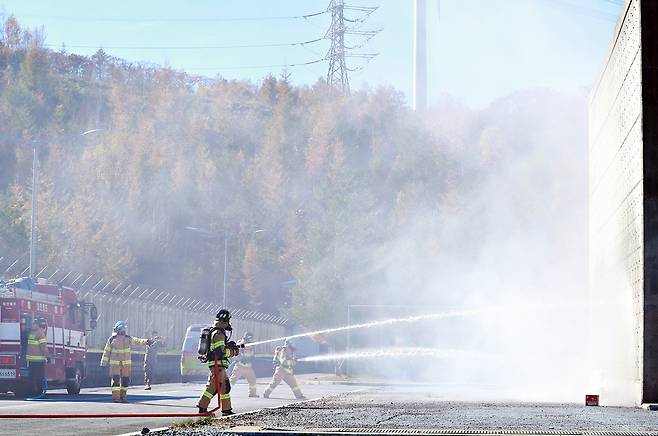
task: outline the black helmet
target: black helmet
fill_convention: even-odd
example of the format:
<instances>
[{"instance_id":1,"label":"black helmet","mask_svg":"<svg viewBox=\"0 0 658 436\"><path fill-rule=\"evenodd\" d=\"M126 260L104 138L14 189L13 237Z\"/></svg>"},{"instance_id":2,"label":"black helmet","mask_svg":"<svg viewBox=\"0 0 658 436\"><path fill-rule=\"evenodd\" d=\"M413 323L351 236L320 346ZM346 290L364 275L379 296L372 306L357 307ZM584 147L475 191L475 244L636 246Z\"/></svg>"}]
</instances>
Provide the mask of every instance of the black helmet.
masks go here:
<instances>
[{"instance_id":1,"label":"black helmet","mask_svg":"<svg viewBox=\"0 0 658 436\"><path fill-rule=\"evenodd\" d=\"M222 321L229 322L231 317L231 315L229 311L225 309L221 309L217 314L216 317L216 321Z\"/></svg>"},{"instance_id":2,"label":"black helmet","mask_svg":"<svg viewBox=\"0 0 658 436\"><path fill-rule=\"evenodd\" d=\"M46 318L42 316L38 316L35 320L35 324L41 328L46 328L47 326L47 322Z\"/></svg>"},{"instance_id":3,"label":"black helmet","mask_svg":"<svg viewBox=\"0 0 658 436\"><path fill-rule=\"evenodd\" d=\"M249 332L246 332L243 336L243 340L246 342L250 342L252 341L254 337L253 333Z\"/></svg>"}]
</instances>

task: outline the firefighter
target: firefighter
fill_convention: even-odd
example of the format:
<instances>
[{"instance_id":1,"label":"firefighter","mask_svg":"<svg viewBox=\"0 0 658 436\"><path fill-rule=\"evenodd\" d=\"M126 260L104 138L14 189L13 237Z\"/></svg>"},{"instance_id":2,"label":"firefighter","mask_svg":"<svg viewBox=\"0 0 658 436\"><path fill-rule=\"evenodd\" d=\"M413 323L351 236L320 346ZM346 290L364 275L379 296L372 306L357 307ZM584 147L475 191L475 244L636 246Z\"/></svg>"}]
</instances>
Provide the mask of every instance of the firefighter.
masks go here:
<instances>
[{"instance_id":1,"label":"firefighter","mask_svg":"<svg viewBox=\"0 0 658 436\"><path fill-rule=\"evenodd\" d=\"M233 368L230 379L231 385L234 385L241 378L245 378L249 385L249 397L258 397L256 390L256 376L253 367L255 359L255 351L253 347L248 347L241 351L239 359ZM243 344L247 344L253 342L254 335L250 332L245 333L241 342Z\"/></svg>"},{"instance_id":2,"label":"firefighter","mask_svg":"<svg viewBox=\"0 0 658 436\"><path fill-rule=\"evenodd\" d=\"M227 332L232 332L232 327L230 324L230 312L225 309L221 309L217 314L213 325L209 332L208 339L208 346L204 354L199 356L200 361L207 362L209 369L209 375L207 383L203 392L197 404L199 413L207 413L207 409L212 399L217 392L217 380L219 380L221 390L219 394L221 406L222 416L233 415L231 404L230 391L231 387L227 374L227 369L229 365L228 358L239 355L239 347L232 341L228 341Z\"/></svg>"},{"instance_id":3,"label":"firefighter","mask_svg":"<svg viewBox=\"0 0 658 436\"><path fill-rule=\"evenodd\" d=\"M296 360L294 354L294 347L287 338L284 343L283 347L276 347L273 359L274 371L272 380L264 392L263 397L268 398L271 393L281 381L284 381L292 390L296 398L302 400L307 399L302 393L293 374L293 369L296 363Z\"/></svg>"},{"instance_id":4,"label":"firefighter","mask_svg":"<svg viewBox=\"0 0 658 436\"><path fill-rule=\"evenodd\" d=\"M130 381L131 369L131 344L146 345L150 345L153 343L152 339L138 338L127 335L126 332L128 325L126 321L117 321L115 325L111 336L106 343L101 360L101 367L110 366L112 398L113 402L118 403L127 403L127 392Z\"/></svg>"},{"instance_id":5,"label":"firefighter","mask_svg":"<svg viewBox=\"0 0 658 436\"><path fill-rule=\"evenodd\" d=\"M46 334L47 328L47 322L44 317L40 316L36 318L28 337L27 345L26 358L29 369L28 375L30 382L31 393L42 393L44 390L45 368L46 363L50 360L48 353Z\"/></svg>"},{"instance_id":6,"label":"firefighter","mask_svg":"<svg viewBox=\"0 0 658 436\"><path fill-rule=\"evenodd\" d=\"M163 339L159 337L157 331L153 331L151 337L153 342L149 345L147 345L144 360L144 378L145 390L151 390L151 382L152 384L158 363L158 352L163 348L164 344Z\"/></svg>"}]
</instances>

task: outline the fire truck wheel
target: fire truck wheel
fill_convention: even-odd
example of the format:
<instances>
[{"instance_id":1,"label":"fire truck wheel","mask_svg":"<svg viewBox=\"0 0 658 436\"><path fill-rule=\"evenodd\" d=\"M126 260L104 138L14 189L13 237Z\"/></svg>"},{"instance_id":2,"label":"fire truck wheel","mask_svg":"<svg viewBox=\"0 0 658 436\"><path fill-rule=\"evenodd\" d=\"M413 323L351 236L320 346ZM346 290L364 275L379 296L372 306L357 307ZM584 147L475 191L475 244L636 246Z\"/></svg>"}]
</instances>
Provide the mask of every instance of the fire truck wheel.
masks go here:
<instances>
[{"instance_id":1,"label":"fire truck wheel","mask_svg":"<svg viewBox=\"0 0 658 436\"><path fill-rule=\"evenodd\" d=\"M80 393L82 380L82 372L80 368L76 367L74 371L72 379L67 381L66 385L67 391L69 395L76 395Z\"/></svg>"}]
</instances>

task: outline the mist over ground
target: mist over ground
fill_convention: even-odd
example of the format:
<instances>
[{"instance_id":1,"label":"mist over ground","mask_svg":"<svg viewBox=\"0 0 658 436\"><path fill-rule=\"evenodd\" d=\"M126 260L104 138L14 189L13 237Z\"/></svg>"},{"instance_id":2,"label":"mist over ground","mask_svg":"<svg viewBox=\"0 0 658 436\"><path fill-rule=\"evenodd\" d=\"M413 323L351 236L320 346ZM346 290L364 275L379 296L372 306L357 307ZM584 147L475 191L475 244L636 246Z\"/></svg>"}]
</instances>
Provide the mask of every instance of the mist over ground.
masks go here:
<instances>
[{"instance_id":1,"label":"mist over ground","mask_svg":"<svg viewBox=\"0 0 658 436\"><path fill-rule=\"evenodd\" d=\"M517 385L544 385L543 398L570 398L574 391L580 396L587 334L587 147L586 90L576 96L537 88L501 98L482 110L472 110L446 95L424 114L413 113L401 93L391 88L361 89L344 98L334 94L321 79L313 86L293 86L288 72L251 82L200 78L166 68L138 64L111 57L101 50L90 58L43 48L40 33L24 29L10 16L0 34L0 249L6 257L24 257L28 245L31 149L28 141L40 140L39 255L40 263L163 288L182 295L216 299L220 289L224 237L229 248L229 304L289 315L307 329L345 324L347 304L390 304L423 306L423 313L465 308L505 308L482 315L428 322L379 332L376 344L440 348L480 353L477 358L427 358L408 375L428 380ZM401 315L395 310L355 310L354 321ZM373 346L366 333L354 336L353 346ZM395 359L390 370L409 369L408 359ZM104 130L84 138L75 135L94 127ZM342 336L330 339L338 349L346 345ZM402 315L420 311L410 307Z\"/></svg>"},{"instance_id":2,"label":"mist over ground","mask_svg":"<svg viewBox=\"0 0 658 436\"><path fill-rule=\"evenodd\" d=\"M414 326L403 324L384 334L396 339L382 342L381 333L353 333L352 344L380 342L383 346L420 346L455 351L452 356L437 357L415 356L377 360L369 368L381 373L400 374L413 379L495 386L511 397L529 399L580 400L585 389L589 322L587 268L587 119L585 95L562 95L546 90L531 90L500 99L483 111L471 111L448 100L439 103L425 118L432 135L459 162L455 177L462 182L457 193L434 207L417 200L399 230L395 239L373 251L372 264L381 279L372 287L350 293L352 303L413 305L409 308L354 308L353 320L366 320L370 309L381 317L412 313L431 313L454 309L485 309L483 314L422 322Z\"/></svg>"}]
</instances>

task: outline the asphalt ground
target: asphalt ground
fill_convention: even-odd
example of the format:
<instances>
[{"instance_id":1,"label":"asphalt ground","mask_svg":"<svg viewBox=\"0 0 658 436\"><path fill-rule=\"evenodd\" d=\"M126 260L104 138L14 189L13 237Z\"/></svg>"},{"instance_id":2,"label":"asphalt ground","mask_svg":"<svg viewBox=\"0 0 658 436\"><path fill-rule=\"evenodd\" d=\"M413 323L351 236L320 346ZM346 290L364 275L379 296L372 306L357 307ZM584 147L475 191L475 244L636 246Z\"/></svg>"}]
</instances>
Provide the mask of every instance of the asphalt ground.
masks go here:
<instances>
[{"instance_id":1,"label":"asphalt ground","mask_svg":"<svg viewBox=\"0 0 658 436\"><path fill-rule=\"evenodd\" d=\"M108 387L83 389L80 395L70 396L63 390L50 390L45 400L31 401L16 399L10 395L0 395L0 414L61 414L84 413L197 413L196 403L206 382L199 382L184 384L167 384L153 385L152 391L144 391L142 385L132 386L128 392L129 404L112 403L108 379ZM181 421L190 418L113 418L97 419L0 419L0 435L28 435L39 434L51 436L62 435L114 435L131 432L140 431L143 427L154 428L167 426L173 422ZM269 399L259 398L249 398L246 383L242 380L231 390L233 410L237 413L257 410L266 407L280 406L297 402L289 388L283 384L276 389ZM304 394L309 398L318 398L333 395L355 389L351 386L330 384L304 383L315 377L309 375L298 378ZM258 379L258 394L262 393L270 379ZM210 406L217 405L214 399Z\"/></svg>"},{"instance_id":2,"label":"asphalt ground","mask_svg":"<svg viewBox=\"0 0 658 436\"><path fill-rule=\"evenodd\" d=\"M400 430L426 431L447 434L471 434L479 432L530 434L584 434L600 432L619 434L630 432L637 434L658 435L658 413L640 408L588 407L579 404L497 401L454 401L458 394L454 387L428 386L398 386L394 387L373 387L365 391L353 392L319 400L259 411L234 417L219 419L214 425L159 433L165 435L215 435L232 433L251 435L260 431L281 434L288 432L334 432L338 434L348 432L374 434L402 434Z\"/></svg>"}]
</instances>

